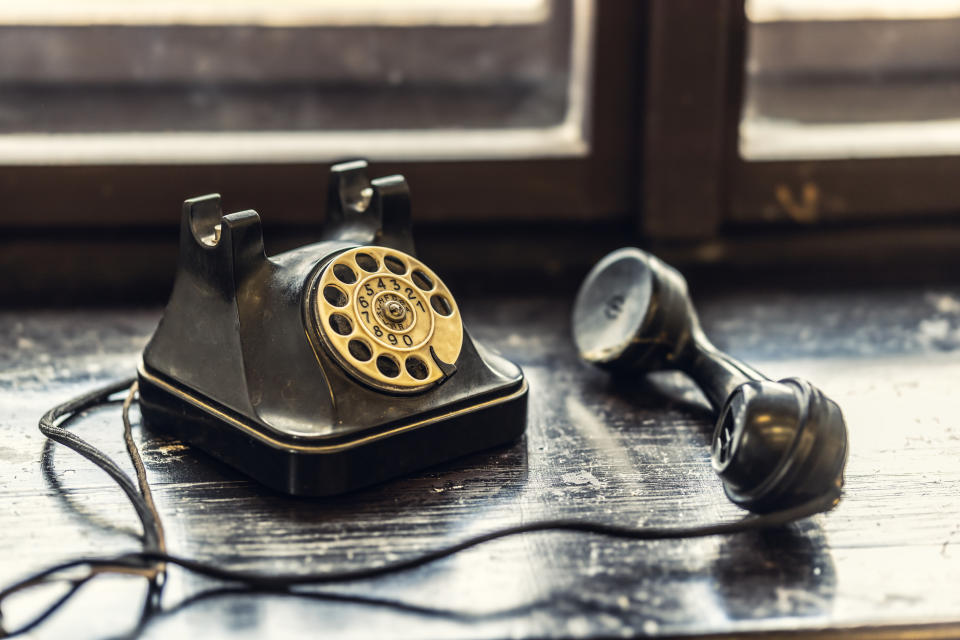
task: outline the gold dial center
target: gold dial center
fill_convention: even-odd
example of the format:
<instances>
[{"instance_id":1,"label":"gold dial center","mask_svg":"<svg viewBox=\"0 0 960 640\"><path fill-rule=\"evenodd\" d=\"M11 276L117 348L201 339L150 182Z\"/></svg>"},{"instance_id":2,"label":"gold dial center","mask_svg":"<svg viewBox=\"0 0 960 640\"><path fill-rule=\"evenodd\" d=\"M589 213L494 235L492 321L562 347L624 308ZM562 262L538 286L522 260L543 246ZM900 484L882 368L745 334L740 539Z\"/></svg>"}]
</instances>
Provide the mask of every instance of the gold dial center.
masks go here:
<instances>
[{"instance_id":1,"label":"gold dial center","mask_svg":"<svg viewBox=\"0 0 960 640\"><path fill-rule=\"evenodd\" d=\"M401 301L390 300L384 305L383 310L386 316L391 320L398 321L404 318L407 312L406 305Z\"/></svg>"},{"instance_id":2,"label":"gold dial center","mask_svg":"<svg viewBox=\"0 0 960 640\"><path fill-rule=\"evenodd\" d=\"M373 299L373 306L375 317L383 326L382 328L395 332L408 332L415 324L417 320L417 312L411 307L411 303L393 291L386 291L375 295ZM424 301L418 296L414 294L414 298L421 306L425 306ZM375 334L375 337L382 337Z\"/></svg>"}]
</instances>

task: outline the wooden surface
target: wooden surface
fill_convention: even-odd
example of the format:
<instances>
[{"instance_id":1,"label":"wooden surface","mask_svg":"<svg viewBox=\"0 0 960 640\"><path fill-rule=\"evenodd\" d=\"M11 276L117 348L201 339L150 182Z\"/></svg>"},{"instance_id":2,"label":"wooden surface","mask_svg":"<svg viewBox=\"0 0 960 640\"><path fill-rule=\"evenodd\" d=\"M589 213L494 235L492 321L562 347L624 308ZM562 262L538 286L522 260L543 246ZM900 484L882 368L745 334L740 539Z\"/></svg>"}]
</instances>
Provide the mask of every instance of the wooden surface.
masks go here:
<instances>
[{"instance_id":1,"label":"wooden surface","mask_svg":"<svg viewBox=\"0 0 960 640\"><path fill-rule=\"evenodd\" d=\"M427 608L422 614L301 597L205 593L221 585L172 570L163 603L170 612L153 618L139 631L145 637L287 637L296 633L334 637L461 638L736 634L748 631L878 631L894 635L921 624L930 636L958 637L960 628L960 288L839 292L695 294L707 330L719 344L774 377L805 375L841 404L852 434L845 497L836 511L773 533L639 544L577 534L536 533L492 543L406 574L327 590L398 599ZM335 500L291 499L254 486L240 474L177 442L136 429L173 553L204 558L231 567L269 571L301 571L355 567L401 558L493 528L548 517L573 516L627 524L674 525L738 518L742 513L726 501L707 459L711 416L696 388L679 373L617 383L578 361L568 338L569 299L473 299L460 295L463 314L474 336L521 363L531 384L527 436L512 445ZM0 582L6 584L27 572L79 554L109 554L138 547L136 518L124 498L101 471L62 448L45 443L35 424L47 407L102 383L133 373L136 357L160 316L156 310L6 312L0 317ZM139 578L102 578L35 633L36 637L117 637L134 631L144 590ZM118 404L84 416L74 427L129 468L123 452ZM12 627L32 603L21 599L3 611Z\"/></svg>"}]
</instances>

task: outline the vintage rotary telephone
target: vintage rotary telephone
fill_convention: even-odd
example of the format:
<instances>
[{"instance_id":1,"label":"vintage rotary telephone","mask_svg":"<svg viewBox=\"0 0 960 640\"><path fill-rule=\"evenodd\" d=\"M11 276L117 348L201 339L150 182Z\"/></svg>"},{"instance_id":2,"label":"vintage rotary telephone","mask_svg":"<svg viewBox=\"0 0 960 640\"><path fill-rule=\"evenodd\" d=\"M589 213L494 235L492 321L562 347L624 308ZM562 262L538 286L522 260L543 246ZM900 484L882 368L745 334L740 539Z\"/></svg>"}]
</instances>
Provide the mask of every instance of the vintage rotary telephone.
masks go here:
<instances>
[{"instance_id":1,"label":"vintage rotary telephone","mask_svg":"<svg viewBox=\"0 0 960 640\"><path fill-rule=\"evenodd\" d=\"M271 257L265 255L259 214L251 210L222 216L218 194L186 200L182 214L179 264L172 294L160 324L143 353L138 373L143 418L151 427L171 432L275 489L297 495L328 495L342 493L518 438L525 428L527 386L519 367L474 342L464 328L455 299L440 277L414 256L408 185L401 175L368 181L364 160L335 165L331 170L327 202L327 219L321 241Z\"/></svg>"},{"instance_id":2,"label":"vintage rotary telephone","mask_svg":"<svg viewBox=\"0 0 960 640\"><path fill-rule=\"evenodd\" d=\"M181 253L174 289L161 322L143 354L137 378L116 382L53 407L39 421L43 435L77 452L105 471L128 497L144 528L143 550L112 556L74 559L46 568L0 590L0 605L11 595L51 582L68 582L68 591L18 629L6 628L0 607L0 638L24 633L43 622L85 585L102 574L140 575L149 582L140 624L163 609L160 601L168 564L254 590L295 593L297 587L368 579L413 569L495 539L536 531L582 532L630 540L678 539L737 533L779 526L832 508L839 500L846 454L846 430L839 407L808 383L795 379L773 382L712 346L700 329L682 275L639 249L621 249L601 260L583 283L574 307L574 337L583 359L620 374L674 367L691 374L720 413L713 440L713 462L732 501L759 514L737 521L662 528L575 519L536 520L493 530L387 564L313 573L271 574L245 572L171 554L132 431L129 409L138 392L144 421L196 445L275 489L299 495L337 494L517 438L525 427L527 386L519 367L473 341L462 325L455 299L438 276L414 256L408 190L402 176L366 180L366 162L336 164L331 175L322 241L267 258L264 251L259 216L252 211L221 215L218 195L187 200L181 222ZM135 483L115 461L68 429L74 417L126 391L123 408L124 440L137 477ZM310 597L411 610L405 602L311 590Z\"/></svg>"},{"instance_id":3,"label":"vintage rotary telephone","mask_svg":"<svg viewBox=\"0 0 960 640\"><path fill-rule=\"evenodd\" d=\"M573 336L582 359L620 375L664 369L678 369L690 374L718 413L711 446L712 466L722 480L726 494L735 503L751 511L766 512L790 507L840 492L847 453L847 431L840 407L807 381L792 377L775 383L742 362L716 349L701 329L681 274L655 257L636 248L623 248L608 255L595 265L579 289L573 312Z\"/></svg>"}]
</instances>

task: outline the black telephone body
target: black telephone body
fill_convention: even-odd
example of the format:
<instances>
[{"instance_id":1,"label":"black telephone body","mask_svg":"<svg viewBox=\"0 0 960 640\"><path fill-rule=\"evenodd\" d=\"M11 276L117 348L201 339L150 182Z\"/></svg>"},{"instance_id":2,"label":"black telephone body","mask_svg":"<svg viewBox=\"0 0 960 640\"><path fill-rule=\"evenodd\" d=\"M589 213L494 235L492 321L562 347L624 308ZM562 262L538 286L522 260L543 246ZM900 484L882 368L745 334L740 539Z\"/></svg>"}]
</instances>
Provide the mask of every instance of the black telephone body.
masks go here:
<instances>
[{"instance_id":1,"label":"black telephone body","mask_svg":"<svg viewBox=\"0 0 960 640\"><path fill-rule=\"evenodd\" d=\"M368 181L364 160L335 165L330 172L326 218L321 241L269 257L265 255L260 218L254 210L222 215L218 194L186 200L183 207L178 268L170 300L137 368L143 419L149 427L175 435L276 490L295 495L323 496L343 493L517 439L526 425L527 384L519 367L471 339L462 323L455 299L439 277L416 257L412 235L409 190L402 175Z\"/></svg>"}]
</instances>

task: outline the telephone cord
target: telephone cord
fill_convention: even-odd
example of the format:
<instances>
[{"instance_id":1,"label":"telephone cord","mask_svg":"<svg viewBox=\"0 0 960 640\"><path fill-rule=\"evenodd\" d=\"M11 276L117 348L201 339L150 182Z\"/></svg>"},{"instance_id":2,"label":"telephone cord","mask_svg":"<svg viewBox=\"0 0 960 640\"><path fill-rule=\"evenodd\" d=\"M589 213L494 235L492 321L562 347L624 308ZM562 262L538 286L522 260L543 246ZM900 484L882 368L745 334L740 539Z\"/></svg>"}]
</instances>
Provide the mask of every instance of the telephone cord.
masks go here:
<instances>
[{"instance_id":1,"label":"telephone cord","mask_svg":"<svg viewBox=\"0 0 960 640\"><path fill-rule=\"evenodd\" d=\"M195 574L241 585L253 590L294 593L292 587L340 583L375 578L416 568L494 540L531 532L571 532L642 541L684 539L741 533L777 527L830 510L840 499L840 488L801 505L760 515L750 515L735 521L684 527L638 527L578 519L549 519L496 529L405 559L362 568L311 573L269 574L223 568L214 563L182 557L167 552L161 518L153 499L142 460L133 438L129 410L137 390L137 379L129 378L81 395L51 409L40 419L39 428L44 435L78 453L108 474L124 492L137 514L143 529L143 550L109 557L84 557L57 564L32 574L0 591L0 637L14 637L35 628L69 600L92 579L104 573L136 574L148 579L148 595L141 618L143 622L159 609L167 565L175 565ZM123 406L124 441L136 475L136 484L108 455L67 429L66 425L82 413L103 404L122 391L127 391ZM4 628L2 603L10 595L57 579L59 575L80 567L88 568L88 574L69 580L70 589L30 621L12 631ZM411 610L419 608L399 601L375 599L331 593L319 593L317 597Z\"/></svg>"}]
</instances>

